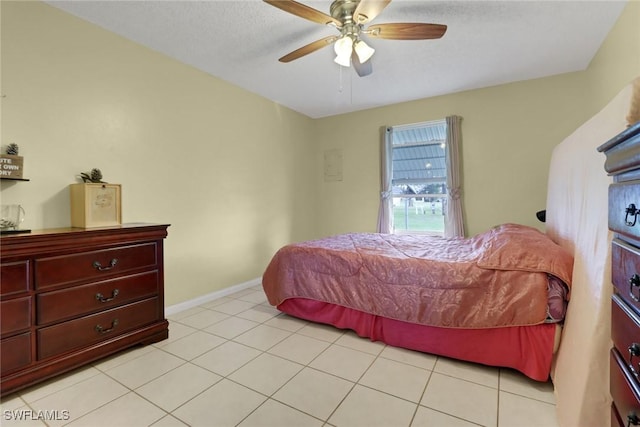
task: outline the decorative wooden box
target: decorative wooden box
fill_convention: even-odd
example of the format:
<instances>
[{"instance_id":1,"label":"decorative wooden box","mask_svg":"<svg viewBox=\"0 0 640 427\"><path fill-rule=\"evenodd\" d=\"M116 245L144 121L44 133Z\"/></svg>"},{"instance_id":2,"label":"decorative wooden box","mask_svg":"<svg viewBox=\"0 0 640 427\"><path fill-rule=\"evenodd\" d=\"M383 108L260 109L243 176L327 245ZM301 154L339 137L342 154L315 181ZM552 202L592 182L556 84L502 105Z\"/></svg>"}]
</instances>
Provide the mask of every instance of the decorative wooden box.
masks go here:
<instances>
[{"instance_id":1,"label":"decorative wooden box","mask_svg":"<svg viewBox=\"0 0 640 427\"><path fill-rule=\"evenodd\" d=\"M83 183L81 184L70 184L70 190L71 212L71 227L87 228L121 225L121 184L93 183Z\"/></svg>"},{"instance_id":2,"label":"decorative wooden box","mask_svg":"<svg viewBox=\"0 0 640 427\"><path fill-rule=\"evenodd\" d=\"M0 176L4 178L9 178L18 179L23 178L23 157L16 155L0 154Z\"/></svg>"}]
</instances>

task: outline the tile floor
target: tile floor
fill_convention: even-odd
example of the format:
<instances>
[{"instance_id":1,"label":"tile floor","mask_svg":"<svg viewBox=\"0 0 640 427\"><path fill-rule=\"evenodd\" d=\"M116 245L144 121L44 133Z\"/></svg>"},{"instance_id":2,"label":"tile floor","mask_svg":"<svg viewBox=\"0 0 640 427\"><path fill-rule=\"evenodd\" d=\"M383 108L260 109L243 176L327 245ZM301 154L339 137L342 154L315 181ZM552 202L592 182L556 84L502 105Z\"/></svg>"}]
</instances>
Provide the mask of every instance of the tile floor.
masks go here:
<instances>
[{"instance_id":1,"label":"tile floor","mask_svg":"<svg viewBox=\"0 0 640 427\"><path fill-rule=\"evenodd\" d=\"M176 426L366 426L434 426L556 427L555 404L552 384L533 382L515 371L481 366L396 348L358 337L354 333L289 317L269 306L260 287L253 287L169 317L171 338L154 345L135 348L48 382L5 397L1 400L2 426ZM53 420L41 421L38 411L48 411ZM17 422L19 414L29 419Z\"/></svg>"}]
</instances>

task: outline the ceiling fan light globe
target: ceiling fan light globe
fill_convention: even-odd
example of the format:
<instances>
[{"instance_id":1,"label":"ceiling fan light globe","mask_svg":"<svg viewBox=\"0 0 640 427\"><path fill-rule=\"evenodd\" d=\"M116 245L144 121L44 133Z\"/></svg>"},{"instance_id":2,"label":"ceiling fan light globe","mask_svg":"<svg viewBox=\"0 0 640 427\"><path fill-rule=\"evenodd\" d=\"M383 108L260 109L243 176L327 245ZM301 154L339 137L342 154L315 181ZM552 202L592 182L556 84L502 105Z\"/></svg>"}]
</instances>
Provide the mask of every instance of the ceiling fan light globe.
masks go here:
<instances>
[{"instance_id":1,"label":"ceiling fan light globe","mask_svg":"<svg viewBox=\"0 0 640 427\"><path fill-rule=\"evenodd\" d=\"M364 63L370 59L373 55L375 53L375 49L372 48L368 45L362 40L360 40L355 44L354 49L360 61L360 63Z\"/></svg>"},{"instance_id":2,"label":"ceiling fan light globe","mask_svg":"<svg viewBox=\"0 0 640 427\"><path fill-rule=\"evenodd\" d=\"M343 36L334 43L334 49L335 53L339 56L350 56L352 52L353 48L353 40L348 36Z\"/></svg>"},{"instance_id":3,"label":"ceiling fan light globe","mask_svg":"<svg viewBox=\"0 0 640 427\"><path fill-rule=\"evenodd\" d=\"M347 55L338 55L334 60L336 63L344 67L350 67L351 54Z\"/></svg>"}]
</instances>

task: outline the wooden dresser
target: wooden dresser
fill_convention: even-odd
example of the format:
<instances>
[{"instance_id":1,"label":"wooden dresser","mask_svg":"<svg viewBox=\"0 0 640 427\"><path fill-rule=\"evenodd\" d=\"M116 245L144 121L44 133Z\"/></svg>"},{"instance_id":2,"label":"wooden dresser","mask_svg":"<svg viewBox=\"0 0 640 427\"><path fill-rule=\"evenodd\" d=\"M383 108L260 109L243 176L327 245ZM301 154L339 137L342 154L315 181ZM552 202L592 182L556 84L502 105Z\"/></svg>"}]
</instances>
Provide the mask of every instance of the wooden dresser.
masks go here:
<instances>
[{"instance_id":1,"label":"wooden dresser","mask_svg":"<svg viewBox=\"0 0 640 427\"><path fill-rule=\"evenodd\" d=\"M163 252L163 240L167 235L167 225L137 224L126 224L121 226L95 229L70 228L41 230L29 233L2 236L0 240L0 337L1 393L4 395L75 368L139 343L148 344L168 338L168 323L164 317Z\"/></svg>"},{"instance_id":2,"label":"wooden dresser","mask_svg":"<svg viewBox=\"0 0 640 427\"><path fill-rule=\"evenodd\" d=\"M613 401L611 409L611 426L619 426L640 425L640 235L640 122L612 138L597 149L606 155L605 169L614 179L614 183L609 186L609 227L614 233L614 239L612 243L612 277L613 287L611 323L611 334L613 346L610 352L610 390Z\"/></svg>"}]
</instances>

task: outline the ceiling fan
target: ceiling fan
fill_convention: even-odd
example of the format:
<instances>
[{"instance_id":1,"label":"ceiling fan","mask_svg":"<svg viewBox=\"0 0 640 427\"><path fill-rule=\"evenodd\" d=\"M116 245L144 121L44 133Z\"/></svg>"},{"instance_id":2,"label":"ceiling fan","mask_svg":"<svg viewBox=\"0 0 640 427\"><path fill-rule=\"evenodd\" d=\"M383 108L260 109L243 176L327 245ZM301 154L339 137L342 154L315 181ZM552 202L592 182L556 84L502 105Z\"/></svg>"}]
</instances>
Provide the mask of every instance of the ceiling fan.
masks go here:
<instances>
[{"instance_id":1,"label":"ceiling fan","mask_svg":"<svg viewBox=\"0 0 640 427\"><path fill-rule=\"evenodd\" d=\"M375 51L361 39L363 35L373 38L400 40L412 40L435 39L441 38L447 30L447 25L424 23L387 23L371 25L365 28L366 24L376 18L392 0L336 0L331 3L329 15L293 0L263 0L267 3L292 14L314 22L334 27L339 31L339 35L329 36L301 47L280 58L279 61L286 63L304 56L333 43L336 55L335 62L344 67L349 67L352 63L359 76L366 76L372 72L370 59Z\"/></svg>"}]
</instances>

